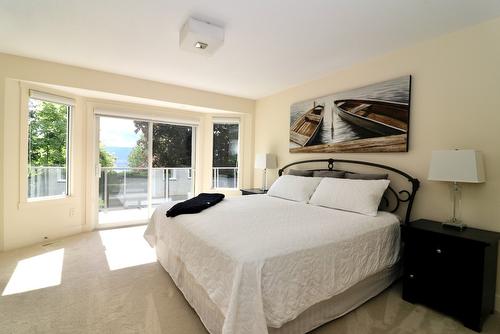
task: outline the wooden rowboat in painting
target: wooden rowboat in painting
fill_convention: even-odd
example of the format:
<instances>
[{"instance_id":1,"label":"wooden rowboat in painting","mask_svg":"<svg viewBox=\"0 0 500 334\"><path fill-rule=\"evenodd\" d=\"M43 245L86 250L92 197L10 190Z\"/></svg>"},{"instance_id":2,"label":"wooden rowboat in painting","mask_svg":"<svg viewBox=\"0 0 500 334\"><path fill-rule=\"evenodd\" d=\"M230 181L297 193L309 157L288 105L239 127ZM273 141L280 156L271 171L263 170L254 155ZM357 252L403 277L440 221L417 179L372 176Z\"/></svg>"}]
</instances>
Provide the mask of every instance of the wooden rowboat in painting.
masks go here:
<instances>
[{"instance_id":1,"label":"wooden rowboat in painting","mask_svg":"<svg viewBox=\"0 0 500 334\"><path fill-rule=\"evenodd\" d=\"M323 122L324 112L324 105L316 105L309 110L303 115L296 120L290 127L290 140L299 145L303 147L309 145L314 139L318 134L320 129Z\"/></svg>"},{"instance_id":2,"label":"wooden rowboat in painting","mask_svg":"<svg viewBox=\"0 0 500 334\"><path fill-rule=\"evenodd\" d=\"M348 99L344 100L337 100L333 102L337 108L338 114L342 119L350 123L377 134L385 136L404 134L408 132L408 125L409 105L404 103L374 100L367 100Z\"/></svg>"}]
</instances>

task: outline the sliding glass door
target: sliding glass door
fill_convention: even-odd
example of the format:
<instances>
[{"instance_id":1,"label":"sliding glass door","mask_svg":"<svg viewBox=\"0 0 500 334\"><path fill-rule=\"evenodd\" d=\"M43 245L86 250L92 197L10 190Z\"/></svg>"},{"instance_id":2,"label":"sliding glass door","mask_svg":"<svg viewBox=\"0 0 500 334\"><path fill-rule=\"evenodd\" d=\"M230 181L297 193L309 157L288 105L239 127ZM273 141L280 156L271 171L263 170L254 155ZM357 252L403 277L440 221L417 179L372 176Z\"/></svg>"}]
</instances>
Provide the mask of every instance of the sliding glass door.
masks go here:
<instances>
[{"instance_id":1,"label":"sliding glass door","mask_svg":"<svg viewBox=\"0 0 500 334\"><path fill-rule=\"evenodd\" d=\"M103 226L111 226L131 224L146 222L155 208L166 201L187 199L194 195L194 155L195 127L188 125L181 125L135 119L113 117L107 116L97 116L98 135L99 175L99 210L98 225Z\"/></svg>"}]
</instances>

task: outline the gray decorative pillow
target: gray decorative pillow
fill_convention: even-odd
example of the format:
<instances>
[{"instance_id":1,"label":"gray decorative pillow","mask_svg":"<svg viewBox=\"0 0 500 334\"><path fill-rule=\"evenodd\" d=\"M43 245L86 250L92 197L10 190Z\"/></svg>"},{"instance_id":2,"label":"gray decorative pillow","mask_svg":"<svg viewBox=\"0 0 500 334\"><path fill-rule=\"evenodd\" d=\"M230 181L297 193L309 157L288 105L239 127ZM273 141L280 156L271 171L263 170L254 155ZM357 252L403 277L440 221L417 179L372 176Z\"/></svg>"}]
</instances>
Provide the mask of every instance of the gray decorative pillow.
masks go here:
<instances>
[{"instance_id":1,"label":"gray decorative pillow","mask_svg":"<svg viewBox=\"0 0 500 334\"><path fill-rule=\"evenodd\" d=\"M313 175L313 171L307 170L300 170L292 169L287 172L287 175L299 176L308 177L312 177Z\"/></svg>"},{"instance_id":2,"label":"gray decorative pillow","mask_svg":"<svg viewBox=\"0 0 500 334\"><path fill-rule=\"evenodd\" d=\"M342 171L314 171L313 174L314 177L327 177L340 178L344 178L346 172Z\"/></svg>"},{"instance_id":3,"label":"gray decorative pillow","mask_svg":"<svg viewBox=\"0 0 500 334\"><path fill-rule=\"evenodd\" d=\"M347 179L369 180L377 180L388 179L388 174L370 174L356 173L346 172L344 177Z\"/></svg>"}]
</instances>

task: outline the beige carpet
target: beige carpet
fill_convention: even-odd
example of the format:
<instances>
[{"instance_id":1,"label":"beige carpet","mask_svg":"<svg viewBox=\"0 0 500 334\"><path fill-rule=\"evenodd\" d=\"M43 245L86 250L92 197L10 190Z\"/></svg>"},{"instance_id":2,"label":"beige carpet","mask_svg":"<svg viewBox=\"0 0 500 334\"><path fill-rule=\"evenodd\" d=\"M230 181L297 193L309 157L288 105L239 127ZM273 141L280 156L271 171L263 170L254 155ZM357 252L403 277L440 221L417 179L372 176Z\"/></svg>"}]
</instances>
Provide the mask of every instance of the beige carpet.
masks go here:
<instances>
[{"instance_id":1,"label":"beige carpet","mask_svg":"<svg viewBox=\"0 0 500 334\"><path fill-rule=\"evenodd\" d=\"M88 233L63 239L46 246L40 245L0 254L0 333L170 333L206 333L203 325L177 289L168 275L154 259L154 255L142 238L145 227L136 227ZM372 333L473 333L454 320L424 307L406 303L401 298L400 285L397 284L351 313L316 330L315 334ZM500 314L495 314L489 318L484 327L483 333L500 333Z\"/></svg>"}]
</instances>

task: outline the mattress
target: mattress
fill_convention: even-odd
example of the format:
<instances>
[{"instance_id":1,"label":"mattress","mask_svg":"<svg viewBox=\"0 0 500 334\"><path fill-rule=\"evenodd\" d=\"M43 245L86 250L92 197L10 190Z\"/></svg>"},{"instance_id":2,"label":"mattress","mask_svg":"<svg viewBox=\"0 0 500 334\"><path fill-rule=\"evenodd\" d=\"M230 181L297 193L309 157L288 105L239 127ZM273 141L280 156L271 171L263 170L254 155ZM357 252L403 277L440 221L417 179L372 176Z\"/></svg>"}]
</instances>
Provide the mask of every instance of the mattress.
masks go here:
<instances>
[{"instance_id":1,"label":"mattress","mask_svg":"<svg viewBox=\"0 0 500 334\"><path fill-rule=\"evenodd\" d=\"M221 333L267 333L269 328L280 328L294 320L311 307L342 293L365 279L394 266L399 258L400 237L399 219L394 215L381 211L376 217L372 217L275 198L265 195L255 195L225 199L220 204L195 215L183 215L169 219L164 214L173 203L167 203L156 210L144 236L152 246L156 246L158 257L177 283L185 270L196 282L223 317Z\"/></svg>"}]
</instances>

